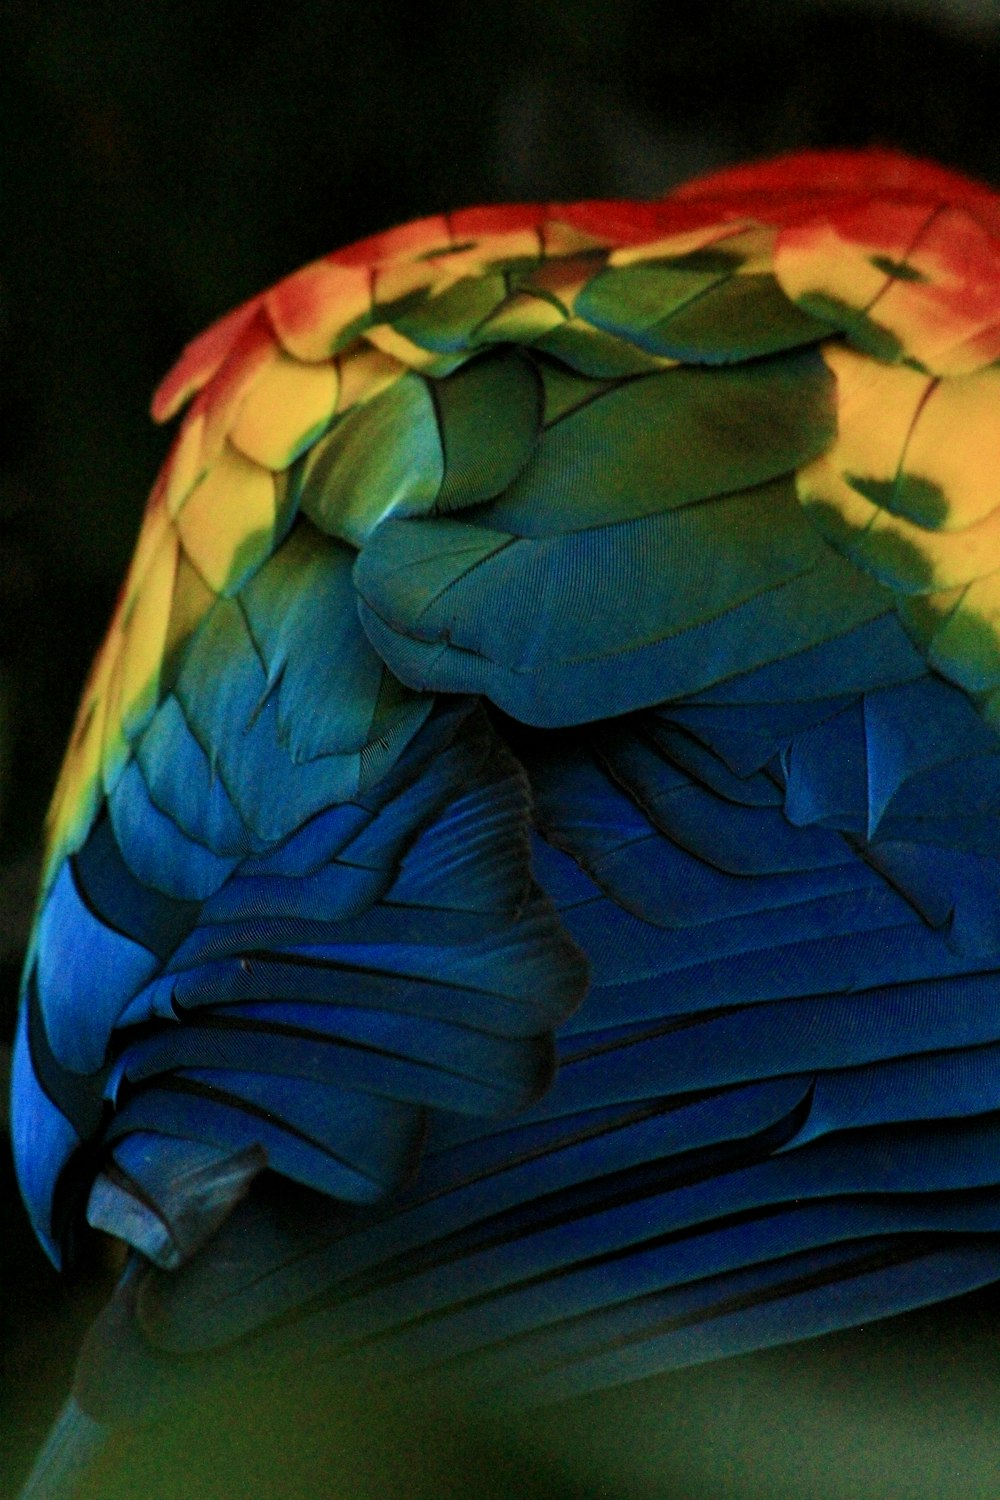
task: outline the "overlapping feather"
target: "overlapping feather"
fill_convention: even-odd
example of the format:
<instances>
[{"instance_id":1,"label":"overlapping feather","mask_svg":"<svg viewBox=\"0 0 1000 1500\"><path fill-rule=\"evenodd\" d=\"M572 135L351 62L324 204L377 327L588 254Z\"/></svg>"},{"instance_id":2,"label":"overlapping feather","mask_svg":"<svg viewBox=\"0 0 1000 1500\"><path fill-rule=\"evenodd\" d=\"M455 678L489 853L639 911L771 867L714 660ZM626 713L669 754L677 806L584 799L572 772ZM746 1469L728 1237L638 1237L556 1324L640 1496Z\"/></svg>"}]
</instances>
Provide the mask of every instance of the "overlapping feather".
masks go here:
<instances>
[{"instance_id":1,"label":"overlapping feather","mask_svg":"<svg viewBox=\"0 0 1000 1500\"><path fill-rule=\"evenodd\" d=\"M14 1074L21 1179L40 1235L58 1258L88 1215L157 1262L142 1276L135 1313L152 1346L185 1352L214 1347L296 1309L325 1349L367 1342L389 1370L442 1371L531 1400L632 1378L669 1365L824 1330L974 1286L1000 1273L1000 1003L1000 807L996 363L1000 347L1000 205L985 189L930 166L880 154L806 157L717 176L661 202L485 209L428 219L315 262L192 343L156 400L161 418L194 398L151 499L130 576L86 692L56 798Z\"/></svg>"}]
</instances>

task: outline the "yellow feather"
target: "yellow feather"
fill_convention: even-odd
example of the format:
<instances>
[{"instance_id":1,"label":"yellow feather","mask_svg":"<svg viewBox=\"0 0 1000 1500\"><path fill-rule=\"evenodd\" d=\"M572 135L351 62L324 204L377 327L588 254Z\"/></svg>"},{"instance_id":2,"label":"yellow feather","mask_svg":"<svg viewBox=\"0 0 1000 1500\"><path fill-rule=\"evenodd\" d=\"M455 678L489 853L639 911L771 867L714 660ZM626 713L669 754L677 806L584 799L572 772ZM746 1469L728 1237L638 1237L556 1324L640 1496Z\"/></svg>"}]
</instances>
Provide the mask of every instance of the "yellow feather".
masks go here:
<instances>
[{"instance_id":1,"label":"yellow feather","mask_svg":"<svg viewBox=\"0 0 1000 1500\"><path fill-rule=\"evenodd\" d=\"M941 524L945 530L961 529L977 522L1000 506L1000 370L988 369L973 375L939 380L920 411L906 450L905 469L938 485L947 502L947 512Z\"/></svg>"},{"instance_id":2,"label":"yellow feather","mask_svg":"<svg viewBox=\"0 0 1000 1500\"><path fill-rule=\"evenodd\" d=\"M275 480L270 470L252 461L227 443L219 458L191 494L176 523L185 552L210 588L220 594L231 594L267 556L273 541L276 516Z\"/></svg>"},{"instance_id":3,"label":"yellow feather","mask_svg":"<svg viewBox=\"0 0 1000 1500\"><path fill-rule=\"evenodd\" d=\"M143 586L123 623L121 698L123 713L122 731L126 738L133 738L155 709L173 599L179 547L176 532L167 529L144 577Z\"/></svg>"},{"instance_id":4,"label":"yellow feather","mask_svg":"<svg viewBox=\"0 0 1000 1500\"><path fill-rule=\"evenodd\" d=\"M896 479L918 410L929 392L933 378L904 366L884 364L839 344L830 343L823 348L823 356L837 383L838 435L828 457L848 481L853 476L889 485Z\"/></svg>"},{"instance_id":5,"label":"yellow feather","mask_svg":"<svg viewBox=\"0 0 1000 1500\"><path fill-rule=\"evenodd\" d=\"M279 350L247 394L229 432L230 441L248 458L271 469L285 468L330 419L336 406L339 381L336 366L331 360L309 365L296 360Z\"/></svg>"},{"instance_id":6,"label":"yellow feather","mask_svg":"<svg viewBox=\"0 0 1000 1500\"><path fill-rule=\"evenodd\" d=\"M848 241L834 223L817 219L779 234L775 252L774 272L782 289L792 301L820 297L859 311L867 309L885 288L889 279L886 271L873 264L872 257L880 247Z\"/></svg>"},{"instance_id":7,"label":"yellow feather","mask_svg":"<svg viewBox=\"0 0 1000 1500\"><path fill-rule=\"evenodd\" d=\"M343 413L355 405L369 401L400 379L408 370L407 364L390 353L385 353L359 340L343 352L338 361L340 380L336 414Z\"/></svg>"},{"instance_id":8,"label":"yellow feather","mask_svg":"<svg viewBox=\"0 0 1000 1500\"><path fill-rule=\"evenodd\" d=\"M176 517L196 484L203 475L205 466L202 456L205 419L203 412L192 412L185 420L166 464L165 500L168 513L171 517Z\"/></svg>"},{"instance_id":9,"label":"yellow feather","mask_svg":"<svg viewBox=\"0 0 1000 1500\"><path fill-rule=\"evenodd\" d=\"M774 231L761 230L742 219L731 222L714 223L696 228L677 232L652 240L620 246L612 251L608 258L608 264L616 268L661 258L678 258L708 248L730 249L747 233L766 235L773 246Z\"/></svg>"}]
</instances>

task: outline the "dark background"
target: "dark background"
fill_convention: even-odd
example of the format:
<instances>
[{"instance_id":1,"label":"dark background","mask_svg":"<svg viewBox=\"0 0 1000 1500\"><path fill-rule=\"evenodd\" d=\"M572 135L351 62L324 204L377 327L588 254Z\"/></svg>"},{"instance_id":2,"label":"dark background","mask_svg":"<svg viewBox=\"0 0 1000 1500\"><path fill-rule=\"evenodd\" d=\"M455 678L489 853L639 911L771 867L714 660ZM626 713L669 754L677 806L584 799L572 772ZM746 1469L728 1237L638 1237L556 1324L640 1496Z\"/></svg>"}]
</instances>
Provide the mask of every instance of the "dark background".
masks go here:
<instances>
[{"instance_id":1,"label":"dark background","mask_svg":"<svg viewBox=\"0 0 1000 1500\"><path fill-rule=\"evenodd\" d=\"M286 0L257 10L233 1L0 0L0 1038L9 1039L37 869L39 829L80 685L129 553L165 438L145 417L150 390L181 347L204 323L298 264L361 235L413 216L498 199L657 195L673 183L725 162L807 145L861 145L876 141L940 159L1000 184L1000 6L996 0L810 4L808 0ZM546 1453L536 1472L519 1460L489 1460L505 1495L991 1498L1000 1493L1000 1299L990 1292L897 1322L650 1383L630 1394L575 1406L531 1440ZM6 1493L63 1394L72 1351L104 1280L98 1269L61 1283L33 1245L17 1202L6 1150L0 1179L0 1493ZM216 1468L183 1480L160 1475L161 1494L222 1494L218 1452L238 1467L240 1437L215 1445ZM266 1463L232 1493L295 1493L287 1453L271 1478ZM411 1452L400 1450L380 1480L380 1495L418 1494ZM457 1474L486 1461L475 1445L438 1444ZM335 1493L329 1482L302 1480L302 1493ZM153 1496L149 1475L120 1491ZM368 1495L359 1480L336 1493ZM214 1415L201 1431L210 1449Z\"/></svg>"}]
</instances>

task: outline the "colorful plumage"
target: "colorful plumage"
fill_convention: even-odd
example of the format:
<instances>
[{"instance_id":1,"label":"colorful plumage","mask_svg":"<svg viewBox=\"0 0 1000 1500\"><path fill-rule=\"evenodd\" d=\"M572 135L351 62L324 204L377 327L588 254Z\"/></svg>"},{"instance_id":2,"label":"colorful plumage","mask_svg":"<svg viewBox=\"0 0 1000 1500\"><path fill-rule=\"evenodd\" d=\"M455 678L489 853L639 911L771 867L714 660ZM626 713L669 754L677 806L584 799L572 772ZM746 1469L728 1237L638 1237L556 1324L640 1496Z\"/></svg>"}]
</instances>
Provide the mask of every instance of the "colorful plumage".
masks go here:
<instances>
[{"instance_id":1,"label":"colorful plumage","mask_svg":"<svg viewBox=\"0 0 1000 1500\"><path fill-rule=\"evenodd\" d=\"M465 1386L533 1403L859 1322L1000 1278L1000 198L951 172L884 152L801 155L700 180L663 200L473 209L395 229L302 269L192 343L155 398L160 420L191 403L149 503L129 577L86 689L55 800L15 1058L14 1127L21 1183L38 1234L59 1263L91 1222L137 1248L123 1297L134 1342L157 1356L207 1350L296 1318L331 1352L365 1343L390 1377L448 1373ZM76 1401L104 1423L123 1419L98 1375L121 1345L114 1317L83 1364Z\"/></svg>"}]
</instances>

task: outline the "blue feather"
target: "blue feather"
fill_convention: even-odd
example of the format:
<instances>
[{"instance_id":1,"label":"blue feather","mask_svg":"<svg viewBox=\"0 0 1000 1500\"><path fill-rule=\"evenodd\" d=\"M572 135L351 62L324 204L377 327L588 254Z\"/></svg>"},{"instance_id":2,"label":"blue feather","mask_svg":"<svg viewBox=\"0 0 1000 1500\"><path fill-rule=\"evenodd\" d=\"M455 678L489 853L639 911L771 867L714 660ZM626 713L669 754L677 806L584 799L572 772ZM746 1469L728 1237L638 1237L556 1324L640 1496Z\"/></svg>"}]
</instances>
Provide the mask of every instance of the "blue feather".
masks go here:
<instances>
[{"instance_id":1,"label":"blue feather","mask_svg":"<svg viewBox=\"0 0 1000 1500\"><path fill-rule=\"evenodd\" d=\"M81 1075L98 1071L105 1060L108 1038L126 1004L159 967L155 953L104 922L83 901L71 862L65 861L53 883L39 922L36 982L40 1011L52 1049L64 1067ZM82 1007L79 1011L66 1005L66 996L71 994Z\"/></svg>"},{"instance_id":2,"label":"blue feather","mask_svg":"<svg viewBox=\"0 0 1000 1500\"><path fill-rule=\"evenodd\" d=\"M219 1078L193 1069L154 1087L143 1088L121 1103L106 1138L110 1142L132 1131L158 1132L215 1146L224 1151L262 1149L275 1171L348 1201L371 1202L382 1196L412 1170L421 1141L421 1115L405 1104L351 1089L299 1079L282 1089L274 1076L225 1071Z\"/></svg>"},{"instance_id":3,"label":"blue feather","mask_svg":"<svg viewBox=\"0 0 1000 1500\"><path fill-rule=\"evenodd\" d=\"M138 882L177 901L200 902L219 888L238 863L237 857L216 854L203 844L185 834L171 816L154 804L137 760L131 760L108 798L108 813L116 842L130 871Z\"/></svg>"}]
</instances>

